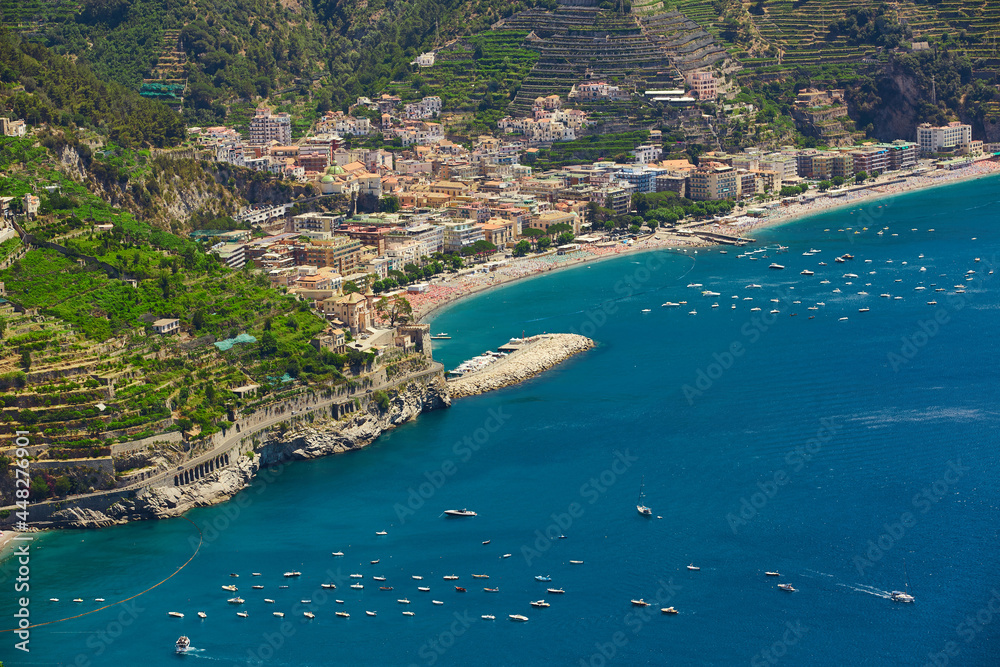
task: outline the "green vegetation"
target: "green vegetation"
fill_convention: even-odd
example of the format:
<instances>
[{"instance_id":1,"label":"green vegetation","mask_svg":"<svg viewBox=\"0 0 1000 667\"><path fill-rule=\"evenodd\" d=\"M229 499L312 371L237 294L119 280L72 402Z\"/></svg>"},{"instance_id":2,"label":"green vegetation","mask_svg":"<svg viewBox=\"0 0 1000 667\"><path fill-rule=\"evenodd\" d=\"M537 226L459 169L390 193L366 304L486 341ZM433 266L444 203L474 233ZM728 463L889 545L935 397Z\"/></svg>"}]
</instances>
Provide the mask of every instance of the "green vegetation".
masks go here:
<instances>
[{"instance_id":1,"label":"green vegetation","mask_svg":"<svg viewBox=\"0 0 1000 667\"><path fill-rule=\"evenodd\" d=\"M592 135L572 141L556 142L548 149L540 150L534 165L536 169L544 169L614 158L628 153L637 146L648 141L649 132L645 131L615 133L600 135Z\"/></svg>"}]
</instances>

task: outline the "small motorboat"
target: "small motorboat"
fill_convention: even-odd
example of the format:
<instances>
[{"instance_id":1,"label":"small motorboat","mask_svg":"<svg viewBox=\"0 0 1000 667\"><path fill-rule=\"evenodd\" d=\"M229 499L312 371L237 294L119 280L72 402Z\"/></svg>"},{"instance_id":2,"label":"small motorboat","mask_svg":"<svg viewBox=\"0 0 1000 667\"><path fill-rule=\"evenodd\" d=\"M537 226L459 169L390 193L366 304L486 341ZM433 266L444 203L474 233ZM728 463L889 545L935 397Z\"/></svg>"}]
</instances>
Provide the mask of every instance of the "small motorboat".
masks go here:
<instances>
[{"instance_id":1,"label":"small motorboat","mask_svg":"<svg viewBox=\"0 0 1000 667\"><path fill-rule=\"evenodd\" d=\"M242 604L246 601L242 598L238 597L234 597L227 600L228 603L237 605Z\"/></svg>"},{"instance_id":2,"label":"small motorboat","mask_svg":"<svg viewBox=\"0 0 1000 667\"><path fill-rule=\"evenodd\" d=\"M261 573L257 572L253 572L252 575L253 576L261 576Z\"/></svg>"},{"instance_id":3,"label":"small motorboat","mask_svg":"<svg viewBox=\"0 0 1000 667\"><path fill-rule=\"evenodd\" d=\"M415 616L415 613L411 611L405 611L401 614L408 616Z\"/></svg>"},{"instance_id":4,"label":"small motorboat","mask_svg":"<svg viewBox=\"0 0 1000 667\"><path fill-rule=\"evenodd\" d=\"M504 559L509 558L513 555L509 553L501 555L501 559Z\"/></svg>"},{"instance_id":5,"label":"small motorboat","mask_svg":"<svg viewBox=\"0 0 1000 667\"><path fill-rule=\"evenodd\" d=\"M273 599L265 598L264 601L266 603L273 604L275 601Z\"/></svg>"},{"instance_id":6,"label":"small motorboat","mask_svg":"<svg viewBox=\"0 0 1000 667\"><path fill-rule=\"evenodd\" d=\"M230 573L230 577L238 578L239 576L239 574L237 573Z\"/></svg>"},{"instance_id":7,"label":"small motorboat","mask_svg":"<svg viewBox=\"0 0 1000 667\"><path fill-rule=\"evenodd\" d=\"M810 270L804 270L800 272L800 275L810 276L814 275L814 272Z\"/></svg>"},{"instance_id":8,"label":"small motorboat","mask_svg":"<svg viewBox=\"0 0 1000 667\"><path fill-rule=\"evenodd\" d=\"M253 584L252 589L256 589L259 590L264 588L264 586L262 585L254 585Z\"/></svg>"},{"instance_id":9,"label":"small motorboat","mask_svg":"<svg viewBox=\"0 0 1000 667\"><path fill-rule=\"evenodd\" d=\"M73 602L76 602L81 603L85 601L81 598L77 598L73 599Z\"/></svg>"},{"instance_id":10,"label":"small motorboat","mask_svg":"<svg viewBox=\"0 0 1000 667\"><path fill-rule=\"evenodd\" d=\"M905 592L899 591L892 591L890 596L892 601L897 602L908 603L912 603L916 600L913 596Z\"/></svg>"},{"instance_id":11,"label":"small motorboat","mask_svg":"<svg viewBox=\"0 0 1000 667\"><path fill-rule=\"evenodd\" d=\"M375 535L384 536L388 534L387 531L377 531Z\"/></svg>"},{"instance_id":12,"label":"small motorboat","mask_svg":"<svg viewBox=\"0 0 1000 667\"><path fill-rule=\"evenodd\" d=\"M488 592L495 592L493 593L499 592L499 588L498 587L496 588L484 587L483 591Z\"/></svg>"},{"instance_id":13,"label":"small motorboat","mask_svg":"<svg viewBox=\"0 0 1000 667\"><path fill-rule=\"evenodd\" d=\"M224 585L220 588L231 592L235 592L239 589L234 585Z\"/></svg>"},{"instance_id":14,"label":"small motorboat","mask_svg":"<svg viewBox=\"0 0 1000 667\"><path fill-rule=\"evenodd\" d=\"M248 612L244 611L239 611L241 612L237 612L237 616L243 618L247 618L248 616Z\"/></svg>"},{"instance_id":15,"label":"small motorboat","mask_svg":"<svg viewBox=\"0 0 1000 667\"><path fill-rule=\"evenodd\" d=\"M647 309L642 309L641 312L643 313L647 313L651 312L651 309Z\"/></svg>"},{"instance_id":16,"label":"small motorboat","mask_svg":"<svg viewBox=\"0 0 1000 667\"><path fill-rule=\"evenodd\" d=\"M337 557L341 557L345 554L342 552L338 551L336 552L332 552L332 556Z\"/></svg>"},{"instance_id":17,"label":"small motorboat","mask_svg":"<svg viewBox=\"0 0 1000 667\"><path fill-rule=\"evenodd\" d=\"M444 604L443 601L436 600L432 600L432 604L437 605L442 605Z\"/></svg>"},{"instance_id":18,"label":"small motorboat","mask_svg":"<svg viewBox=\"0 0 1000 667\"><path fill-rule=\"evenodd\" d=\"M455 588L456 592L466 592L466 590L464 587L456 586Z\"/></svg>"},{"instance_id":19,"label":"small motorboat","mask_svg":"<svg viewBox=\"0 0 1000 667\"><path fill-rule=\"evenodd\" d=\"M427 587L418 587L418 591L423 592L429 592L431 588Z\"/></svg>"},{"instance_id":20,"label":"small motorboat","mask_svg":"<svg viewBox=\"0 0 1000 667\"><path fill-rule=\"evenodd\" d=\"M449 334L442 332L430 336L431 340L444 340L451 339L451 336Z\"/></svg>"},{"instance_id":21,"label":"small motorboat","mask_svg":"<svg viewBox=\"0 0 1000 667\"><path fill-rule=\"evenodd\" d=\"M105 602L105 598L95 598L95 602Z\"/></svg>"},{"instance_id":22,"label":"small motorboat","mask_svg":"<svg viewBox=\"0 0 1000 667\"><path fill-rule=\"evenodd\" d=\"M518 614L512 614L508 616L511 621L522 622L526 622L529 620L528 617Z\"/></svg>"},{"instance_id":23,"label":"small motorboat","mask_svg":"<svg viewBox=\"0 0 1000 667\"><path fill-rule=\"evenodd\" d=\"M411 575L411 578L415 580L421 580L424 578L420 575Z\"/></svg>"},{"instance_id":24,"label":"small motorboat","mask_svg":"<svg viewBox=\"0 0 1000 667\"><path fill-rule=\"evenodd\" d=\"M482 542L483 545L487 545L492 541L490 540L486 540Z\"/></svg>"},{"instance_id":25,"label":"small motorboat","mask_svg":"<svg viewBox=\"0 0 1000 667\"><path fill-rule=\"evenodd\" d=\"M661 608L661 612L665 614L677 614L679 613L672 605L671 607Z\"/></svg>"},{"instance_id":26,"label":"small motorboat","mask_svg":"<svg viewBox=\"0 0 1000 667\"><path fill-rule=\"evenodd\" d=\"M491 614L485 614L480 617L484 620L495 620L495 616Z\"/></svg>"},{"instance_id":27,"label":"small motorboat","mask_svg":"<svg viewBox=\"0 0 1000 667\"><path fill-rule=\"evenodd\" d=\"M335 603L340 604L344 604L344 600L336 599L335 598Z\"/></svg>"},{"instance_id":28,"label":"small motorboat","mask_svg":"<svg viewBox=\"0 0 1000 667\"><path fill-rule=\"evenodd\" d=\"M378 564L380 561L380 559L370 560L370 564L375 565L373 564Z\"/></svg>"},{"instance_id":29,"label":"small motorboat","mask_svg":"<svg viewBox=\"0 0 1000 667\"><path fill-rule=\"evenodd\" d=\"M404 598L402 599L398 599L397 602L401 604L410 604L410 602L408 599Z\"/></svg>"},{"instance_id":30,"label":"small motorboat","mask_svg":"<svg viewBox=\"0 0 1000 667\"><path fill-rule=\"evenodd\" d=\"M767 576L781 576L779 572L775 571L766 571L765 574Z\"/></svg>"},{"instance_id":31,"label":"small motorboat","mask_svg":"<svg viewBox=\"0 0 1000 667\"><path fill-rule=\"evenodd\" d=\"M353 573L355 574L349 574L350 578L357 579L359 579L363 578L363 574L357 573Z\"/></svg>"},{"instance_id":32,"label":"small motorboat","mask_svg":"<svg viewBox=\"0 0 1000 667\"><path fill-rule=\"evenodd\" d=\"M284 572L283 576L287 578L297 577L301 576L301 572L295 571Z\"/></svg>"},{"instance_id":33,"label":"small motorboat","mask_svg":"<svg viewBox=\"0 0 1000 667\"><path fill-rule=\"evenodd\" d=\"M389 591L393 590L393 587L391 586L384 586L380 587L380 590L385 591Z\"/></svg>"},{"instance_id":34,"label":"small motorboat","mask_svg":"<svg viewBox=\"0 0 1000 667\"><path fill-rule=\"evenodd\" d=\"M696 571L700 570L700 567L696 566L692 563L687 566L688 571L689 570Z\"/></svg>"},{"instance_id":35,"label":"small motorboat","mask_svg":"<svg viewBox=\"0 0 1000 667\"><path fill-rule=\"evenodd\" d=\"M364 588L363 584L361 584L355 583L357 584L352 584L350 587L353 589L362 589Z\"/></svg>"},{"instance_id":36,"label":"small motorboat","mask_svg":"<svg viewBox=\"0 0 1000 667\"><path fill-rule=\"evenodd\" d=\"M782 583L784 584L778 584L777 587L778 588L784 591L791 592L795 592L796 590L792 585L787 583Z\"/></svg>"},{"instance_id":37,"label":"small motorboat","mask_svg":"<svg viewBox=\"0 0 1000 667\"><path fill-rule=\"evenodd\" d=\"M536 581L543 582L551 582L551 579L552 580L550 575L537 575L534 577Z\"/></svg>"},{"instance_id":38,"label":"small motorboat","mask_svg":"<svg viewBox=\"0 0 1000 667\"><path fill-rule=\"evenodd\" d=\"M444 514L448 516L459 517L473 517L478 516L476 512L466 509L457 510L457 509L444 510Z\"/></svg>"},{"instance_id":39,"label":"small motorboat","mask_svg":"<svg viewBox=\"0 0 1000 667\"><path fill-rule=\"evenodd\" d=\"M369 616L373 617L376 616L376 612L372 611L365 611L366 615Z\"/></svg>"},{"instance_id":40,"label":"small motorboat","mask_svg":"<svg viewBox=\"0 0 1000 667\"><path fill-rule=\"evenodd\" d=\"M771 263L768 268L770 269L777 270L783 270L785 267L782 265L775 263Z\"/></svg>"},{"instance_id":41,"label":"small motorboat","mask_svg":"<svg viewBox=\"0 0 1000 667\"><path fill-rule=\"evenodd\" d=\"M460 578L456 575L446 575L442 578L445 580L457 580Z\"/></svg>"},{"instance_id":42,"label":"small motorboat","mask_svg":"<svg viewBox=\"0 0 1000 667\"><path fill-rule=\"evenodd\" d=\"M541 608L546 608L552 606L544 600L539 600L537 601L531 601L530 604L532 607Z\"/></svg>"},{"instance_id":43,"label":"small motorboat","mask_svg":"<svg viewBox=\"0 0 1000 667\"><path fill-rule=\"evenodd\" d=\"M671 302L669 301L662 304L661 303L661 307L678 307L681 305L680 304L676 302Z\"/></svg>"},{"instance_id":44,"label":"small motorboat","mask_svg":"<svg viewBox=\"0 0 1000 667\"><path fill-rule=\"evenodd\" d=\"M348 618L350 616L348 612L338 611L334 613L336 614L335 615L339 617Z\"/></svg>"},{"instance_id":45,"label":"small motorboat","mask_svg":"<svg viewBox=\"0 0 1000 667\"><path fill-rule=\"evenodd\" d=\"M473 578L482 579L488 579L490 575L484 574L473 574L472 576Z\"/></svg>"},{"instance_id":46,"label":"small motorboat","mask_svg":"<svg viewBox=\"0 0 1000 667\"><path fill-rule=\"evenodd\" d=\"M177 653L182 653L188 651L190 647L190 639L186 636L180 636L176 641L175 645Z\"/></svg>"},{"instance_id":47,"label":"small motorboat","mask_svg":"<svg viewBox=\"0 0 1000 667\"><path fill-rule=\"evenodd\" d=\"M646 602L642 599L632 599L630 603L634 606L641 607L646 607L650 604Z\"/></svg>"},{"instance_id":48,"label":"small motorboat","mask_svg":"<svg viewBox=\"0 0 1000 667\"><path fill-rule=\"evenodd\" d=\"M198 617L202 619L207 618L207 614L205 612L201 611L197 612Z\"/></svg>"},{"instance_id":49,"label":"small motorboat","mask_svg":"<svg viewBox=\"0 0 1000 667\"><path fill-rule=\"evenodd\" d=\"M315 619L315 614L312 612L307 611L303 613L304 617L311 619Z\"/></svg>"},{"instance_id":50,"label":"small motorboat","mask_svg":"<svg viewBox=\"0 0 1000 667\"><path fill-rule=\"evenodd\" d=\"M563 589L559 588L548 588L546 593L553 594L564 594L565 592Z\"/></svg>"},{"instance_id":51,"label":"small motorboat","mask_svg":"<svg viewBox=\"0 0 1000 667\"><path fill-rule=\"evenodd\" d=\"M332 583L323 583L322 585L321 583L321 588L326 589L335 589L336 585Z\"/></svg>"},{"instance_id":52,"label":"small motorboat","mask_svg":"<svg viewBox=\"0 0 1000 667\"><path fill-rule=\"evenodd\" d=\"M59 599L57 598L50 598L49 601L52 602L59 602Z\"/></svg>"},{"instance_id":53,"label":"small motorboat","mask_svg":"<svg viewBox=\"0 0 1000 667\"><path fill-rule=\"evenodd\" d=\"M585 562L581 560L570 560L569 562L572 564L582 564Z\"/></svg>"},{"instance_id":54,"label":"small motorboat","mask_svg":"<svg viewBox=\"0 0 1000 667\"><path fill-rule=\"evenodd\" d=\"M183 618L184 614L180 612L172 611L168 612L167 611L167 615L172 617L179 618Z\"/></svg>"},{"instance_id":55,"label":"small motorboat","mask_svg":"<svg viewBox=\"0 0 1000 667\"><path fill-rule=\"evenodd\" d=\"M384 576L373 576L373 580L378 581L386 581L386 577Z\"/></svg>"},{"instance_id":56,"label":"small motorboat","mask_svg":"<svg viewBox=\"0 0 1000 667\"><path fill-rule=\"evenodd\" d=\"M283 613L285 612L272 612L272 614L276 617L283 618L285 614Z\"/></svg>"}]
</instances>

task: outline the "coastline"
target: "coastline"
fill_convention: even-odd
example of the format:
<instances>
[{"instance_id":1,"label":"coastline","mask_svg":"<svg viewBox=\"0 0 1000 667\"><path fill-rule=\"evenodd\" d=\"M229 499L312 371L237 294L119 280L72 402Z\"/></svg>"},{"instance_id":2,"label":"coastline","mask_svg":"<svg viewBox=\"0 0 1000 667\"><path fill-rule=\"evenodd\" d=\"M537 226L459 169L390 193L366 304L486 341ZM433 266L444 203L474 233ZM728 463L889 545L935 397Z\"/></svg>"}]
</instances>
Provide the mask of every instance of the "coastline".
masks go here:
<instances>
[{"instance_id":1,"label":"coastline","mask_svg":"<svg viewBox=\"0 0 1000 667\"><path fill-rule=\"evenodd\" d=\"M3 530L0 534L0 563L12 554L15 548L14 539L23 534L19 532Z\"/></svg>"},{"instance_id":2,"label":"coastline","mask_svg":"<svg viewBox=\"0 0 1000 667\"><path fill-rule=\"evenodd\" d=\"M701 239L676 237L661 228L630 246L617 246L609 252L597 252L593 249L584 247L570 258L559 262L546 262L548 266L540 268L523 267L529 262L543 260L551 254L514 260L505 267L506 271L487 274L487 280L468 280L469 274L432 284L430 291L419 298L407 295L413 305L413 321L424 322L438 311L489 289L567 269L624 255L660 249L677 250L718 246ZM787 205L760 219L742 218L744 222L739 225L705 225L697 229L710 232L742 235L791 223L815 215L914 192L986 178L1000 176L1000 162L985 160L963 169L936 176L911 176L903 182L871 187L861 191L851 192L842 197L821 197L808 202ZM898 178L895 172L886 175L886 181Z\"/></svg>"}]
</instances>

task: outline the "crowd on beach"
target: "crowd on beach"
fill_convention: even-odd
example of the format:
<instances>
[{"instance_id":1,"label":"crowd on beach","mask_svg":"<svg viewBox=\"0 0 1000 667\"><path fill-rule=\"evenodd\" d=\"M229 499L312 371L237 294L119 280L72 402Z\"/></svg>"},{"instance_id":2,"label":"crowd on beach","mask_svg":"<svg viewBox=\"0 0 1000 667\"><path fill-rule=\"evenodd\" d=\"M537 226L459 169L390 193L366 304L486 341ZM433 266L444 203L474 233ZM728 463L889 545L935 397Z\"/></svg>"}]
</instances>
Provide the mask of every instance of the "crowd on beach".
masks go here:
<instances>
[{"instance_id":1,"label":"crowd on beach","mask_svg":"<svg viewBox=\"0 0 1000 667\"><path fill-rule=\"evenodd\" d=\"M696 237L678 237L661 230L630 243L591 245L582 244L579 250L562 255L551 253L542 256L512 259L487 267L482 267L431 283L427 292L407 295L416 320L422 319L439 307L493 286L585 262L603 259L626 253L652 249L658 247L696 247L710 244ZM955 171L935 171L911 176L897 183L898 174L889 174L882 177L888 183L861 189L849 190L838 197L820 196L766 210L764 216L756 217L738 214L730 223L701 226L698 230L730 235L747 235L751 230L855 203L862 200L895 195L904 192L962 180L1000 173L1000 161L982 161Z\"/></svg>"}]
</instances>

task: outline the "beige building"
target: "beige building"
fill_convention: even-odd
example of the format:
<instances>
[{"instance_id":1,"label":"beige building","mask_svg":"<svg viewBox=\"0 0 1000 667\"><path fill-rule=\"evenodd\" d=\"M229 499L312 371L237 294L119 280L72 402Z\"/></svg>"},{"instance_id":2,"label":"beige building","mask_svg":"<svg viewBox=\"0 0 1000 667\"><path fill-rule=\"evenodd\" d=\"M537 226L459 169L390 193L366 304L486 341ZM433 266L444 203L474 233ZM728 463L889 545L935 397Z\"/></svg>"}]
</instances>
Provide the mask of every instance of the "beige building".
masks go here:
<instances>
[{"instance_id":1,"label":"beige building","mask_svg":"<svg viewBox=\"0 0 1000 667\"><path fill-rule=\"evenodd\" d=\"M551 211L532 218L528 226L548 232L549 227L558 224L569 224L574 235L579 235L580 231L580 216L572 212Z\"/></svg>"},{"instance_id":2,"label":"beige building","mask_svg":"<svg viewBox=\"0 0 1000 667\"><path fill-rule=\"evenodd\" d=\"M365 296L358 293L353 293L337 298L326 299L323 303L325 315L329 318L334 317L344 323L354 335L368 328L372 322L368 301Z\"/></svg>"},{"instance_id":3,"label":"beige building","mask_svg":"<svg viewBox=\"0 0 1000 667\"><path fill-rule=\"evenodd\" d=\"M704 162L691 173L689 184L690 191L688 196L693 200L705 200L738 199L740 195L740 179L734 167L714 162Z\"/></svg>"}]
</instances>

